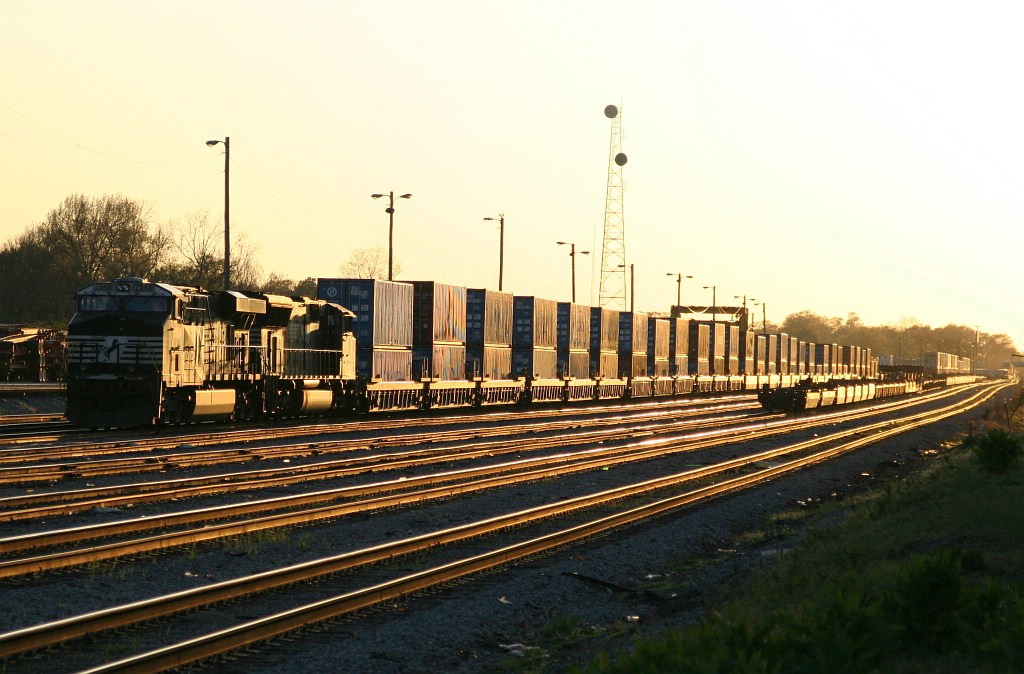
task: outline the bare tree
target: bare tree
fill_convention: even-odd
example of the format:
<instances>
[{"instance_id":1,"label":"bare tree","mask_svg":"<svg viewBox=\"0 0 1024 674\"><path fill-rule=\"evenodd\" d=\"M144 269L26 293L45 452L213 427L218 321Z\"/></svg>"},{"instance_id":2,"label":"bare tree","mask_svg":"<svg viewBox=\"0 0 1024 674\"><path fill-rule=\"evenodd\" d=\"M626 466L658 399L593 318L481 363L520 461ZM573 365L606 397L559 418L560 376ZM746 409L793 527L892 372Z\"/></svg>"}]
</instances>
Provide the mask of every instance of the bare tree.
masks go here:
<instances>
[{"instance_id":1,"label":"bare tree","mask_svg":"<svg viewBox=\"0 0 1024 674\"><path fill-rule=\"evenodd\" d=\"M213 289L223 289L223 246L222 225L211 221L207 210L189 212L182 221L172 221L171 226L175 250L178 260L164 268L165 280L177 284L198 286ZM232 286L239 288L256 288L260 286L261 271L255 256L255 249L242 234L237 234L232 244L231 268Z\"/></svg>"},{"instance_id":2,"label":"bare tree","mask_svg":"<svg viewBox=\"0 0 1024 674\"><path fill-rule=\"evenodd\" d=\"M349 258L340 266L340 273L342 277L351 278L386 279L388 268L388 253L384 245L366 248L356 249L350 252ZM394 264L394 276L398 276L401 272L401 264L395 259Z\"/></svg>"}]
</instances>

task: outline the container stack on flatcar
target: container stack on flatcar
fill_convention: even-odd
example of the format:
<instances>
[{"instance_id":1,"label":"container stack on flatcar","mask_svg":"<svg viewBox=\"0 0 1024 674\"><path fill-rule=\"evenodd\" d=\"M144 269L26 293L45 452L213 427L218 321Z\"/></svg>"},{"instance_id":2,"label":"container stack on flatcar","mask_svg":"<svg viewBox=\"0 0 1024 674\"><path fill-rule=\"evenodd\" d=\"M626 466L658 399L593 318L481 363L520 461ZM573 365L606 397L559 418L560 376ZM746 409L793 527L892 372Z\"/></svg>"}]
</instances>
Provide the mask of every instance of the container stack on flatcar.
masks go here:
<instances>
[{"instance_id":1,"label":"container stack on flatcar","mask_svg":"<svg viewBox=\"0 0 1024 674\"><path fill-rule=\"evenodd\" d=\"M589 379L591 374L590 353L591 307L567 302L558 302L557 307L557 327L558 333L557 356L559 376L572 379Z\"/></svg>"},{"instance_id":2,"label":"container stack on flatcar","mask_svg":"<svg viewBox=\"0 0 1024 674\"><path fill-rule=\"evenodd\" d=\"M513 294L483 289L467 289L467 371L471 378L479 378L491 380L511 379L512 367Z\"/></svg>"},{"instance_id":3,"label":"container stack on flatcar","mask_svg":"<svg viewBox=\"0 0 1024 674\"><path fill-rule=\"evenodd\" d=\"M622 378L648 378L648 315L640 312L621 312L619 324L619 373Z\"/></svg>"},{"instance_id":4,"label":"container stack on flatcar","mask_svg":"<svg viewBox=\"0 0 1024 674\"><path fill-rule=\"evenodd\" d=\"M619 375L619 356L618 352L619 338L620 312L616 309L601 307L591 307L590 351L591 371L596 378L603 379L617 379Z\"/></svg>"}]
</instances>

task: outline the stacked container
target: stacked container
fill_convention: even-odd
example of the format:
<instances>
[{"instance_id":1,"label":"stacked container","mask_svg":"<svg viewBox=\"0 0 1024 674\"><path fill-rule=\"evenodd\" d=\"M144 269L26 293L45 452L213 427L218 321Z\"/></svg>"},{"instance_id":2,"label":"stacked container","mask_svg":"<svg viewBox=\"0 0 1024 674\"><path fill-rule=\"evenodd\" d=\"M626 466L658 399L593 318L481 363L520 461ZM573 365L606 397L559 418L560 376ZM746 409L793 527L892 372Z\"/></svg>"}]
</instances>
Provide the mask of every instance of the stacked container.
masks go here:
<instances>
[{"instance_id":1,"label":"stacked container","mask_svg":"<svg viewBox=\"0 0 1024 674\"><path fill-rule=\"evenodd\" d=\"M739 324L725 324L725 374L734 375L740 374L740 353L741 349Z\"/></svg>"},{"instance_id":2,"label":"stacked container","mask_svg":"<svg viewBox=\"0 0 1024 674\"><path fill-rule=\"evenodd\" d=\"M662 318L648 317L648 342L647 346L648 366L648 372L650 377L666 377L670 375L670 319Z\"/></svg>"},{"instance_id":3,"label":"stacked container","mask_svg":"<svg viewBox=\"0 0 1024 674\"><path fill-rule=\"evenodd\" d=\"M779 333L771 336L776 338L773 348L776 366L775 373L785 375L789 374L790 346L790 338L788 334L784 333Z\"/></svg>"},{"instance_id":4,"label":"stacked container","mask_svg":"<svg viewBox=\"0 0 1024 674\"><path fill-rule=\"evenodd\" d=\"M513 371L514 375L548 379L557 378L557 301L528 296L515 296L513 302Z\"/></svg>"},{"instance_id":5,"label":"stacked container","mask_svg":"<svg viewBox=\"0 0 1024 674\"><path fill-rule=\"evenodd\" d=\"M741 373L745 375L754 375L757 371L755 364L756 342L756 334L750 330L741 333L739 361L741 369Z\"/></svg>"},{"instance_id":6,"label":"stacked container","mask_svg":"<svg viewBox=\"0 0 1024 674\"><path fill-rule=\"evenodd\" d=\"M767 337L765 367L765 374L776 374L780 373L778 362L778 355L780 340L778 334L769 334Z\"/></svg>"},{"instance_id":7,"label":"stacked container","mask_svg":"<svg viewBox=\"0 0 1024 674\"><path fill-rule=\"evenodd\" d=\"M466 311L467 291L464 287L430 281L411 282L414 291L413 314L413 355L414 359L413 376L421 379L435 378L443 380L458 380L466 378Z\"/></svg>"},{"instance_id":8,"label":"stacked container","mask_svg":"<svg viewBox=\"0 0 1024 674\"><path fill-rule=\"evenodd\" d=\"M669 351L669 372L670 376L684 377L689 375L688 357L689 353L689 319L674 318L670 320Z\"/></svg>"},{"instance_id":9,"label":"stacked container","mask_svg":"<svg viewBox=\"0 0 1024 674\"><path fill-rule=\"evenodd\" d=\"M357 314L352 324L356 342L356 375L361 378L385 381L408 381L412 379L413 309L413 286L403 283L365 279L323 279L318 279L318 297L341 305Z\"/></svg>"},{"instance_id":10,"label":"stacked container","mask_svg":"<svg viewBox=\"0 0 1024 674\"><path fill-rule=\"evenodd\" d=\"M594 376L604 378L613 379L619 376L618 360L619 316L620 312L615 309L596 307L590 307L590 369Z\"/></svg>"},{"instance_id":11,"label":"stacked container","mask_svg":"<svg viewBox=\"0 0 1024 674\"><path fill-rule=\"evenodd\" d=\"M621 312L619 318L619 377L643 377L648 376L648 358L647 354L648 334L648 318L646 314L627 312Z\"/></svg>"},{"instance_id":12,"label":"stacked container","mask_svg":"<svg viewBox=\"0 0 1024 674\"><path fill-rule=\"evenodd\" d=\"M565 302L559 302L557 308L557 368L560 376L581 379L590 378L590 352L591 308L587 306Z\"/></svg>"},{"instance_id":13,"label":"stacked container","mask_svg":"<svg viewBox=\"0 0 1024 674\"><path fill-rule=\"evenodd\" d=\"M729 348L734 344L736 352L736 363L738 368L739 348L738 325L735 341L730 344L728 336L730 324L707 321L695 321L690 324L690 341L692 341L695 334L693 326L706 326L708 330L710 351L709 358L710 374L717 375L726 375L730 373L729 366ZM692 355L692 344L690 348Z\"/></svg>"},{"instance_id":14,"label":"stacked container","mask_svg":"<svg viewBox=\"0 0 1024 674\"><path fill-rule=\"evenodd\" d=\"M706 376L710 374L711 326L708 322L689 321L689 337L688 342L689 350L688 357L690 374L700 376Z\"/></svg>"},{"instance_id":15,"label":"stacked container","mask_svg":"<svg viewBox=\"0 0 1024 674\"><path fill-rule=\"evenodd\" d=\"M795 375L799 374L799 339L795 337L790 337L790 344L789 357L790 361L789 366L789 374Z\"/></svg>"},{"instance_id":16,"label":"stacked container","mask_svg":"<svg viewBox=\"0 0 1024 674\"><path fill-rule=\"evenodd\" d=\"M755 373L759 375L763 375L768 373L768 348L769 340L767 334L756 335L755 368Z\"/></svg>"},{"instance_id":17,"label":"stacked container","mask_svg":"<svg viewBox=\"0 0 1024 674\"><path fill-rule=\"evenodd\" d=\"M830 344L815 344L815 359L816 365L819 374L826 375L832 374L831 365L832 353Z\"/></svg>"},{"instance_id":18,"label":"stacked container","mask_svg":"<svg viewBox=\"0 0 1024 674\"><path fill-rule=\"evenodd\" d=\"M483 289L467 289L467 372L470 376L496 380L510 379L512 369L513 294Z\"/></svg>"}]
</instances>

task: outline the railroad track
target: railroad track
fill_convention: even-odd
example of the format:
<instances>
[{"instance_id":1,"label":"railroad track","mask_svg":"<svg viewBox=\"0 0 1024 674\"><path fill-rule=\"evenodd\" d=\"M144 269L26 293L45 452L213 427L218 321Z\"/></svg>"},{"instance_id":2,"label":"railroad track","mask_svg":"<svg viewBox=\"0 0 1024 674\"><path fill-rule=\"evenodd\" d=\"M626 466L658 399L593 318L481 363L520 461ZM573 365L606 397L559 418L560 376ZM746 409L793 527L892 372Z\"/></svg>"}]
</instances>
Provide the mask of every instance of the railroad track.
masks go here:
<instances>
[{"instance_id":1,"label":"railroad track","mask_svg":"<svg viewBox=\"0 0 1024 674\"><path fill-rule=\"evenodd\" d=\"M822 416L770 419L729 425L700 433L650 437L650 430L641 430L637 441L635 428L622 432L623 444L609 446L606 435L581 434L568 438L557 436L529 441L515 440L456 450L444 447L431 450L425 459L419 452L406 453L401 459L394 455L370 456L352 460L348 466L334 468L339 473L355 474L383 466L391 469L519 452L580 444L595 445L591 449L525 458L508 462L318 491L190 510L172 514L156 514L83 527L43 531L0 538L0 555L85 543L111 537L201 523L197 528L170 531L158 535L23 558L0 560L0 578L62 568L229 537L253 531L297 525L472 492L576 472L587 471L784 433L801 428L834 423L839 419L858 419L922 403L927 397ZM162 494L131 495L119 502L111 498L70 504L61 503L26 509L0 511L0 521L46 517L77 510L185 495L185 488ZM264 478L259 486L297 481L293 475L280 478ZM5 500L5 505L39 498L34 495ZM214 526L211 522L241 517L250 518ZM211 489L207 484L193 487L196 492ZM931 399L953 394L940 391Z\"/></svg>"},{"instance_id":2,"label":"railroad track","mask_svg":"<svg viewBox=\"0 0 1024 674\"><path fill-rule=\"evenodd\" d=\"M96 667L93 672L130 672L155 671L206 658L321 621L530 556L782 475L893 435L959 413L995 394L996 386L977 390L969 399L895 421L889 420L842 430L800 442L699 468L496 517L281 569L147 600L0 635L0 654L5 656L58 643L86 634L132 625L218 602L232 600L352 569L368 567L373 562L440 548L451 549L456 542L528 525L554 517L622 504L611 514L587 518L509 543L504 540L489 542L487 551L467 554L464 549L413 573L395 574L384 582L375 576L367 585L274 612L241 624L191 637ZM631 500L645 494L658 496L639 505ZM665 496L663 489L677 490Z\"/></svg>"},{"instance_id":3,"label":"railroad track","mask_svg":"<svg viewBox=\"0 0 1024 674\"><path fill-rule=\"evenodd\" d=\"M572 418L545 422L529 421L503 425L477 425L427 433L408 433L349 439L309 441L279 445L262 445L254 447L231 447L219 450L181 451L139 453L137 448L130 448L133 455L107 459L79 458L75 460L59 460L64 456L60 453L42 457L57 459L52 463L0 465L0 485L50 482L70 478L161 471L171 468L182 468L273 459L285 459L422 444L450 443L519 434L530 435L563 431L579 428L584 424L591 430L627 425L633 429L639 424L648 424L636 432L668 432L680 424L689 425L694 417L707 418L706 423L714 423L715 418L727 423L727 415L761 410L755 402L735 402L681 408L669 417L662 411L631 412L591 418L584 422ZM609 438L622 434L613 430L608 431ZM236 444L236 440L230 436L226 444ZM101 448L100 455L106 454L106 448ZM292 467L293 472L299 472L299 467ZM6 501L0 498L0 507Z\"/></svg>"}]
</instances>

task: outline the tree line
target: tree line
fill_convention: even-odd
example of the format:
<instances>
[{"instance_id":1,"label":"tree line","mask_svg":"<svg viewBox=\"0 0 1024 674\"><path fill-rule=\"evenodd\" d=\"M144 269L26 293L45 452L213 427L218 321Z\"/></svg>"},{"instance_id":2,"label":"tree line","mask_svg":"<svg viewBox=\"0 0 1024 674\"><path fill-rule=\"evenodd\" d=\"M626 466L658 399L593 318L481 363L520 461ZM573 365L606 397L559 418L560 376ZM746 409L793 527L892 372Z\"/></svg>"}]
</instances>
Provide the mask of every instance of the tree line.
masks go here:
<instances>
[{"instance_id":1,"label":"tree line","mask_svg":"<svg viewBox=\"0 0 1024 674\"><path fill-rule=\"evenodd\" d=\"M119 194L92 198L74 193L47 214L46 219L0 246L0 323L17 323L46 327L64 327L74 312L74 293L91 282L131 275L178 285L198 286L213 290L223 289L223 229L204 212L195 212L165 224L154 223L149 207ZM895 326L866 326L855 313L844 319L825 317L806 311L789 315L781 325L765 325L769 333L781 331L815 343L855 344L871 348L874 354L914 359L934 350L970 357L978 368L1007 368L1014 352L1013 340L1005 334L988 334L960 324L933 329L910 318ZM264 276L253 249L243 238L232 242L232 286L275 294L316 296L316 279L311 277L296 281L274 272ZM340 276L358 278L386 278L387 252L383 246L353 250L340 267ZM402 268L396 262L396 275Z\"/></svg>"},{"instance_id":2,"label":"tree line","mask_svg":"<svg viewBox=\"0 0 1024 674\"><path fill-rule=\"evenodd\" d=\"M48 213L44 220L0 246L0 322L55 327L64 327L75 311L74 296L79 289L95 281L124 277L143 277L177 285L198 286L213 290L223 289L223 229L203 212L190 213L180 220L162 224L154 222L150 209L141 202L119 195L96 197L74 194ZM252 247L243 238L232 242L232 286L288 295L316 295L316 279L307 278L297 282L273 272L264 278Z\"/></svg>"}]
</instances>

